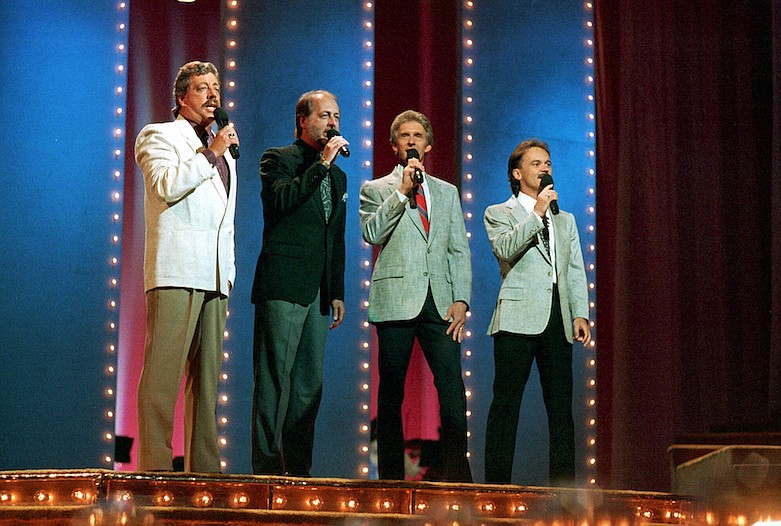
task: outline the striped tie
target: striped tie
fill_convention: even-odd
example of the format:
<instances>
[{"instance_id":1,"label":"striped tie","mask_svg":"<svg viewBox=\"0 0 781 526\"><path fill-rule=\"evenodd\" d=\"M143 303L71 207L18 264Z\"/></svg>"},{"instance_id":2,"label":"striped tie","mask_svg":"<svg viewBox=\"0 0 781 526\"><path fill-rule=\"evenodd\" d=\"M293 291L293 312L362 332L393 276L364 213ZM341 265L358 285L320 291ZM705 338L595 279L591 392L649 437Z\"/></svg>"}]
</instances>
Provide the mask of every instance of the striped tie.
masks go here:
<instances>
[{"instance_id":1,"label":"striped tie","mask_svg":"<svg viewBox=\"0 0 781 526\"><path fill-rule=\"evenodd\" d=\"M416 193L416 200L417 208L420 214L422 223L427 234L429 233L430 225L426 201L422 184L418 189Z\"/></svg>"}]
</instances>

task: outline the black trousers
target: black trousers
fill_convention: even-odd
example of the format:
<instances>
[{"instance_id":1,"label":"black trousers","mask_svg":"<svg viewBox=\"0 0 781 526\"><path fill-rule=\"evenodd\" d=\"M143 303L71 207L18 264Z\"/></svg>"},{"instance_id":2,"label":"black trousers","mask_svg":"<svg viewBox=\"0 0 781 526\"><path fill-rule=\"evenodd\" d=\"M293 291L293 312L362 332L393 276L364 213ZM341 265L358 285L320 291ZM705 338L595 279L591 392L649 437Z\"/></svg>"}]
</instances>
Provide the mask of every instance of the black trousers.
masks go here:
<instances>
[{"instance_id":1,"label":"black trousers","mask_svg":"<svg viewBox=\"0 0 781 526\"><path fill-rule=\"evenodd\" d=\"M537 363L549 428L549 471L551 485L573 485L575 480L574 425L572 414L572 345L566 339L563 328L558 291L555 287L551 316L547 328L539 335L531 336L502 332L494 334L495 378L493 388L493 399L489 412L486 431L485 472L486 483L511 483L513 462L520 408L523 394L534 359Z\"/></svg>"},{"instance_id":2,"label":"black trousers","mask_svg":"<svg viewBox=\"0 0 781 526\"><path fill-rule=\"evenodd\" d=\"M404 479L404 441L401 410L404 397L405 380L413 348L414 338L418 339L423 353L432 372L439 399L441 426L440 436L444 463L444 477L446 481L471 482L472 478L467 456L467 433L465 388L461 374L461 361L460 344L444 333L449 324L440 317L430 291L421 312L415 319L407 321L376 323L379 347L379 386L377 423L378 445L378 470L380 479Z\"/></svg>"}]
</instances>

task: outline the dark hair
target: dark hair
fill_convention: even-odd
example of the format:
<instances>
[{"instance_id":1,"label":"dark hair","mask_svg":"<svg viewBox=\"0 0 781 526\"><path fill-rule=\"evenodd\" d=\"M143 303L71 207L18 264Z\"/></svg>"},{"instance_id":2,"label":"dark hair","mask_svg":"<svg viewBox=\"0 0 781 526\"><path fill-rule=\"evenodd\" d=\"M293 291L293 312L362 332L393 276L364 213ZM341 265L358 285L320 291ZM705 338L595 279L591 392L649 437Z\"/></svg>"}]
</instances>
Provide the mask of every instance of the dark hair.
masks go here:
<instances>
[{"instance_id":1,"label":"dark hair","mask_svg":"<svg viewBox=\"0 0 781 526\"><path fill-rule=\"evenodd\" d=\"M424 128L426 132L427 145L433 145L433 128L427 117L422 113L412 110L406 110L395 117L391 125L390 132L390 142L393 146L397 145L398 135L398 130L402 124L412 121L415 121L421 124Z\"/></svg>"},{"instance_id":2,"label":"dark hair","mask_svg":"<svg viewBox=\"0 0 781 526\"><path fill-rule=\"evenodd\" d=\"M333 94L325 90L312 90L301 95L296 105L295 116L295 138L300 138L302 130L300 123L300 118L309 116L314 110L314 99L318 96L328 96L336 101L337 97Z\"/></svg>"},{"instance_id":3,"label":"dark hair","mask_svg":"<svg viewBox=\"0 0 781 526\"><path fill-rule=\"evenodd\" d=\"M512 173L514 169L518 168L522 161L523 156L530 148L537 147L544 149L550 156L550 150L548 144L536 138L532 138L523 141L517 145L511 154L508 160L508 178L513 195L517 195L520 191L520 182L514 178Z\"/></svg>"},{"instance_id":4,"label":"dark hair","mask_svg":"<svg viewBox=\"0 0 781 526\"><path fill-rule=\"evenodd\" d=\"M191 77L205 75L213 72L219 84L219 74L217 69L211 62L191 61L182 66L179 70L175 79L173 89L173 94L175 105L172 109L173 117L178 117L181 106L178 99L186 94L189 89L191 81Z\"/></svg>"}]
</instances>

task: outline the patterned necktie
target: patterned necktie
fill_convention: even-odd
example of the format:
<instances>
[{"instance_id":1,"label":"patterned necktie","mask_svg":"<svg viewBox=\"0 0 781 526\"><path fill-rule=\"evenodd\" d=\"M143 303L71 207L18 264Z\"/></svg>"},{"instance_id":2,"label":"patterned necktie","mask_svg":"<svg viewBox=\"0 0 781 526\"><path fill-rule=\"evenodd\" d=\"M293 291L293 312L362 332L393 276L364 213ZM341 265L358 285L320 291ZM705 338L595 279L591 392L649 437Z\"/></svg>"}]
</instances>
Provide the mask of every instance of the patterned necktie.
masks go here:
<instances>
[{"instance_id":1,"label":"patterned necktie","mask_svg":"<svg viewBox=\"0 0 781 526\"><path fill-rule=\"evenodd\" d=\"M423 186L419 185L415 196L416 200L417 208L420 214L422 223L427 234L429 233L430 228L430 224L428 214L427 205L424 193Z\"/></svg>"},{"instance_id":2,"label":"patterned necktie","mask_svg":"<svg viewBox=\"0 0 781 526\"><path fill-rule=\"evenodd\" d=\"M544 244L547 253L550 255L550 243L549 238L550 236L548 228L549 226L549 221L547 216L543 216L542 219L544 227L542 231L543 244Z\"/></svg>"},{"instance_id":3,"label":"patterned necktie","mask_svg":"<svg viewBox=\"0 0 781 526\"><path fill-rule=\"evenodd\" d=\"M331 214L332 208L331 183L330 170L323 179L320 184L320 192L323 205L324 213L326 222L327 224Z\"/></svg>"},{"instance_id":4,"label":"patterned necktie","mask_svg":"<svg viewBox=\"0 0 781 526\"><path fill-rule=\"evenodd\" d=\"M227 193L230 189L230 184L229 169L223 156L216 158L216 167ZM214 135L211 129L203 128L201 127L199 131L196 127L196 131L204 146L208 148L212 143L214 139Z\"/></svg>"}]
</instances>

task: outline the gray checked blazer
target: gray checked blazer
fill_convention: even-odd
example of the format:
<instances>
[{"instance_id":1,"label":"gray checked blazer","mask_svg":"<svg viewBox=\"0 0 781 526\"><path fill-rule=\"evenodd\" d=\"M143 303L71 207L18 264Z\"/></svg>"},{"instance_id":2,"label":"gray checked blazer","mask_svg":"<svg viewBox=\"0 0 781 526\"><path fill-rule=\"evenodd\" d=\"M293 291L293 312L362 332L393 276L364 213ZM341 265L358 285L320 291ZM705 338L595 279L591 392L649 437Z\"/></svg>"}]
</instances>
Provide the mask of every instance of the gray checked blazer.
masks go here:
<instances>
[{"instance_id":1,"label":"gray checked blazer","mask_svg":"<svg viewBox=\"0 0 781 526\"><path fill-rule=\"evenodd\" d=\"M365 183L360 190L360 215L363 240L381 248L373 270L369 299L369 322L403 321L412 319L420 314L430 286L438 312L444 317L450 304L460 300L469 304L472 280L470 253L458 190L454 185L426 174L431 205L430 232L426 235L418 210L410 208L409 202L402 203L396 191L401 181L402 166L398 165L389 175Z\"/></svg>"},{"instance_id":2,"label":"gray checked blazer","mask_svg":"<svg viewBox=\"0 0 781 526\"><path fill-rule=\"evenodd\" d=\"M484 216L484 224L494 254L498 260L502 281L495 310L487 334L492 335L500 331L534 336L543 332L550 317L552 301L553 268L550 257L541 240L543 225L533 213L529 213L517 199L511 198L505 202L487 207ZM551 215L554 233L557 279L564 329L567 340L573 342L573 319L579 317L588 319L589 310L587 284L581 247L575 217L570 213L562 211L557 215Z\"/></svg>"}]
</instances>

